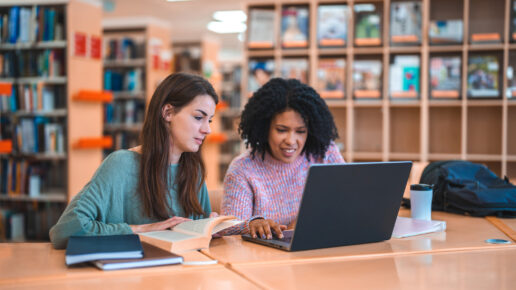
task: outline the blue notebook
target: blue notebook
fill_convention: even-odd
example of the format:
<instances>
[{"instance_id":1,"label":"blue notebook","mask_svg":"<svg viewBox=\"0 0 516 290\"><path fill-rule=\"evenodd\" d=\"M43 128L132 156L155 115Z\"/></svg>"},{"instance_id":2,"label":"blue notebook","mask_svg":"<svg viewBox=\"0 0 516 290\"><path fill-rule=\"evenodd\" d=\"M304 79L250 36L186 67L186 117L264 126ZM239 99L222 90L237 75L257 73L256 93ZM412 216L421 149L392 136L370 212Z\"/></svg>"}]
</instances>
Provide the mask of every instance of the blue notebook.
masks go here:
<instances>
[{"instance_id":1,"label":"blue notebook","mask_svg":"<svg viewBox=\"0 0 516 290\"><path fill-rule=\"evenodd\" d=\"M118 259L141 258L143 257L143 249L138 235L131 234L127 235L94 236L73 236L69 238L65 256L66 265L70 265L90 261L105 259Z\"/></svg>"}]
</instances>

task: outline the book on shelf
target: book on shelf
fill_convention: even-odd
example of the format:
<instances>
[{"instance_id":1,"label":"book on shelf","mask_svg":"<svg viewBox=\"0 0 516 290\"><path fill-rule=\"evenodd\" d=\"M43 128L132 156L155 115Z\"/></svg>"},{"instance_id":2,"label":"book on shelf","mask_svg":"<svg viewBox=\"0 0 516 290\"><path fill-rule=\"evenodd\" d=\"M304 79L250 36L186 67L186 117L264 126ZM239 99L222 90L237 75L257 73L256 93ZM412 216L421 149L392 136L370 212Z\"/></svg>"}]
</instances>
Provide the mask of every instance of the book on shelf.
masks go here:
<instances>
[{"instance_id":1,"label":"book on shelf","mask_svg":"<svg viewBox=\"0 0 516 290\"><path fill-rule=\"evenodd\" d=\"M33 43L37 41L55 41L64 39L64 16L62 10L51 6L41 6L35 5L31 7L12 6L8 9L0 13L0 43L6 43L10 44L21 43Z\"/></svg>"},{"instance_id":2,"label":"book on shelf","mask_svg":"<svg viewBox=\"0 0 516 290\"><path fill-rule=\"evenodd\" d=\"M367 4L358 4L354 5L355 17L355 38L354 42L356 46L378 46L382 44L381 37L381 17L380 12L374 4L369 3Z\"/></svg>"},{"instance_id":3,"label":"book on shelf","mask_svg":"<svg viewBox=\"0 0 516 290\"><path fill-rule=\"evenodd\" d=\"M248 48L256 48L260 49L273 48L275 44L275 20L276 14L273 8L268 9L266 8L251 8L249 12L249 28L247 44Z\"/></svg>"},{"instance_id":4,"label":"book on shelf","mask_svg":"<svg viewBox=\"0 0 516 290\"><path fill-rule=\"evenodd\" d=\"M297 79L303 83L308 84L308 59L304 58L286 58L281 60L281 77L287 79Z\"/></svg>"},{"instance_id":5,"label":"book on shelf","mask_svg":"<svg viewBox=\"0 0 516 290\"><path fill-rule=\"evenodd\" d=\"M471 55L468 60L468 96L471 98L499 98L499 88L500 66L498 57L494 55Z\"/></svg>"},{"instance_id":6,"label":"book on shelf","mask_svg":"<svg viewBox=\"0 0 516 290\"><path fill-rule=\"evenodd\" d=\"M430 58L430 97L436 99L445 98L460 99L461 81L461 56L434 56Z\"/></svg>"},{"instance_id":7,"label":"book on shelf","mask_svg":"<svg viewBox=\"0 0 516 290\"><path fill-rule=\"evenodd\" d=\"M381 88L382 62L379 60L357 60L353 62L353 86L354 98L359 99L365 98L380 99L381 97Z\"/></svg>"},{"instance_id":8,"label":"book on shelf","mask_svg":"<svg viewBox=\"0 0 516 290\"><path fill-rule=\"evenodd\" d=\"M145 51L145 42L143 38L137 37L124 37L116 38L107 36L104 40L105 54L105 60L126 60L144 58L145 56L144 49Z\"/></svg>"},{"instance_id":9,"label":"book on shelf","mask_svg":"<svg viewBox=\"0 0 516 290\"><path fill-rule=\"evenodd\" d=\"M421 35L422 15L421 2L391 2L390 28L391 36L391 43L396 44L417 44L421 42Z\"/></svg>"},{"instance_id":10,"label":"book on shelf","mask_svg":"<svg viewBox=\"0 0 516 290\"><path fill-rule=\"evenodd\" d=\"M143 249L138 235L132 234L126 235L89 236L71 236L68 241L65 256L66 265L71 265L79 263L105 259L118 259L141 258L143 257Z\"/></svg>"},{"instance_id":11,"label":"book on shelf","mask_svg":"<svg viewBox=\"0 0 516 290\"><path fill-rule=\"evenodd\" d=\"M143 254L143 258L117 259L105 259L97 260L92 262L97 268L104 270L114 270L135 268L148 267L167 265L175 264L179 264L183 262L183 257L173 253L164 250L144 242L142 242Z\"/></svg>"},{"instance_id":12,"label":"book on shelf","mask_svg":"<svg viewBox=\"0 0 516 290\"><path fill-rule=\"evenodd\" d=\"M391 63L389 73L389 89L391 98L395 99L398 98L416 98L419 96L420 76L420 57L417 55L395 55L393 63Z\"/></svg>"},{"instance_id":13,"label":"book on shelf","mask_svg":"<svg viewBox=\"0 0 516 290\"><path fill-rule=\"evenodd\" d=\"M345 59L341 58L323 58L319 60L318 64L317 77L317 89L319 94L324 98L344 98L345 94L345 86L346 68L346 64Z\"/></svg>"},{"instance_id":14,"label":"book on shelf","mask_svg":"<svg viewBox=\"0 0 516 290\"><path fill-rule=\"evenodd\" d=\"M403 238L408 237L430 233L437 232L442 232L446 230L446 221L430 220L424 220L398 216L395 223L392 235L393 238Z\"/></svg>"},{"instance_id":15,"label":"book on shelf","mask_svg":"<svg viewBox=\"0 0 516 290\"><path fill-rule=\"evenodd\" d=\"M308 32L309 26L309 20L308 18L309 14L308 10L308 6L286 6L282 8L281 29L281 36L282 46L285 48L304 48L308 47L308 42L309 36Z\"/></svg>"},{"instance_id":16,"label":"book on shelf","mask_svg":"<svg viewBox=\"0 0 516 290\"><path fill-rule=\"evenodd\" d=\"M346 45L347 39L347 32L349 13L348 5L337 4L339 5L322 5L318 6L318 20L317 27L318 31L317 38L319 47L342 47Z\"/></svg>"},{"instance_id":17,"label":"book on shelf","mask_svg":"<svg viewBox=\"0 0 516 290\"><path fill-rule=\"evenodd\" d=\"M515 42L516 40L516 1L511 1L511 5L510 22L510 28L511 36L510 38L511 42Z\"/></svg>"},{"instance_id":18,"label":"book on shelf","mask_svg":"<svg viewBox=\"0 0 516 290\"><path fill-rule=\"evenodd\" d=\"M463 39L463 24L462 20L458 19L459 20L434 20L430 21L429 28L429 39L431 44L445 44L462 43Z\"/></svg>"},{"instance_id":19,"label":"book on shelf","mask_svg":"<svg viewBox=\"0 0 516 290\"><path fill-rule=\"evenodd\" d=\"M249 68L248 86L247 91L252 93L257 90L271 79L274 74L275 68L275 64L273 59L251 59L248 64Z\"/></svg>"},{"instance_id":20,"label":"book on shelf","mask_svg":"<svg viewBox=\"0 0 516 290\"><path fill-rule=\"evenodd\" d=\"M217 217L188 221L178 224L170 230L158 231L142 233L139 234L141 241L171 252L177 252L207 248L208 248L212 237L212 235L230 227L240 224L243 221L235 220L235 217L229 216L219 216Z\"/></svg>"},{"instance_id":21,"label":"book on shelf","mask_svg":"<svg viewBox=\"0 0 516 290\"><path fill-rule=\"evenodd\" d=\"M14 241L23 242L27 238L25 234L25 217L23 213L3 208L0 208L0 241Z\"/></svg>"}]
</instances>

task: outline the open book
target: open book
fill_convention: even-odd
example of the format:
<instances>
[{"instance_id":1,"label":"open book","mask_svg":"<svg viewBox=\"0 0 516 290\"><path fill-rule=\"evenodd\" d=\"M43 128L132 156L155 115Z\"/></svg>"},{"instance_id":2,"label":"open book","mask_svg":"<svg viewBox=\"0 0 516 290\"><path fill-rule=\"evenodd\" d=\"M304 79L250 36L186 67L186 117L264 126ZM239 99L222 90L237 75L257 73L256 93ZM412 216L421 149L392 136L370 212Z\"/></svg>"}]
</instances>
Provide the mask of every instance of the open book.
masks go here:
<instances>
[{"instance_id":1,"label":"open book","mask_svg":"<svg viewBox=\"0 0 516 290\"><path fill-rule=\"evenodd\" d=\"M148 243L165 250L172 252L178 252L197 249L208 248L212 237L212 235L225 229L241 223L244 221L237 220L232 216L219 216L219 217L188 221L180 224L169 230L148 232L139 234L142 242Z\"/></svg>"}]
</instances>

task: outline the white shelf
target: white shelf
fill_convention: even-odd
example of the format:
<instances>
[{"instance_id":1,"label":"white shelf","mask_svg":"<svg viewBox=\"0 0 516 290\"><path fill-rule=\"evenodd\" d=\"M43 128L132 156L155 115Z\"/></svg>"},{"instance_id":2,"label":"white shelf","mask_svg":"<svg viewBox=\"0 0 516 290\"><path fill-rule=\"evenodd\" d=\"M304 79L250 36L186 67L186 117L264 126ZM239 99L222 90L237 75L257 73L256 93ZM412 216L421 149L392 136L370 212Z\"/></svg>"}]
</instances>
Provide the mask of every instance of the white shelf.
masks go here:
<instances>
[{"instance_id":1,"label":"white shelf","mask_svg":"<svg viewBox=\"0 0 516 290\"><path fill-rule=\"evenodd\" d=\"M55 49L66 48L67 44L68 43L64 40L61 40L57 41L44 41L33 43L14 43L16 44L4 43L0 44L0 50L15 50L36 49Z\"/></svg>"},{"instance_id":2,"label":"white shelf","mask_svg":"<svg viewBox=\"0 0 516 290\"><path fill-rule=\"evenodd\" d=\"M33 117L37 116L50 117L66 117L67 115L67 109L55 109L57 110L47 111L28 111L20 110L10 113L18 117Z\"/></svg>"},{"instance_id":3,"label":"white shelf","mask_svg":"<svg viewBox=\"0 0 516 290\"><path fill-rule=\"evenodd\" d=\"M53 192L51 193L42 193L38 196L33 197L26 194L10 195L0 194L0 200L5 201L10 201L31 202L35 201L50 202L67 202L67 198L65 193L63 192Z\"/></svg>"},{"instance_id":4,"label":"white shelf","mask_svg":"<svg viewBox=\"0 0 516 290\"><path fill-rule=\"evenodd\" d=\"M144 91L134 91L136 92L128 91L114 91L112 92L114 100L129 100L136 99L145 100L146 96Z\"/></svg>"},{"instance_id":5,"label":"white shelf","mask_svg":"<svg viewBox=\"0 0 516 290\"><path fill-rule=\"evenodd\" d=\"M139 67L143 67L147 64L145 58L136 58L138 59L133 59L113 60L104 60L104 67L107 68L128 68Z\"/></svg>"},{"instance_id":6,"label":"white shelf","mask_svg":"<svg viewBox=\"0 0 516 290\"><path fill-rule=\"evenodd\" d=\"M62 84L66 84L67 82L67 77L63 76L58 76L60 77L29 77L7 78L0 78L0 82L5 82L15 84L32 84L36 83L55 84L57 85Z\"/></svg>"}]
</instances>

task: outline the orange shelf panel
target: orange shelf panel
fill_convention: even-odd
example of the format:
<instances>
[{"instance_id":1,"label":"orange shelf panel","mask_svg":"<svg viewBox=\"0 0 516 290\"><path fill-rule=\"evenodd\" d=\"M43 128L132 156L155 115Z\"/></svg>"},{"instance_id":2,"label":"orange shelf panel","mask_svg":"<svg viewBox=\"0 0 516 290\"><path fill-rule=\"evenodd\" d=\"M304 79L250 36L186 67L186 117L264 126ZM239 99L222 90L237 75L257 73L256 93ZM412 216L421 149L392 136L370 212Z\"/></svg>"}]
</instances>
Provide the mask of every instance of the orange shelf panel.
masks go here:
<instances>
[{"instance_id":1,"label":"orange shelf panel","mask_svg":"<svg viewBox=\"0 0 516 290\"><path fill-rule=\"evenodd\" d=\"M12 93L12 83L0 83L0 96L10 96Z\"/></svg>"},{"instance_id":2,"label":"orange shelf panel","mask_svg":"<svg viewBox=\"0 0 516 290\"><path fill-rule=\"evenodd\" d=\"M76 143L74 147L74 148L79 149L85 149L106 148L111 148L113 145L113 141L111 136L104 136L102 137L90 137L80 138Z\"/></svg>"},{"instance_id":3,"label":"orange shelf panel","mask_svg":"<svg viewBox=\"0 0 516 290\"><path fill-rule=\"evenodd\" d=\"M225 143L228 139L227 135L223 133L210 133L206 138L206 142L213 143Z\"/></svg>"},{"instance_id":4,"label":"orange shelf panel","mask_svg":"<svg viewBox=\"0 0 516 290\"><path fill-rule=\"evenodd\" d=\"M12 140L0 140L0 153L8 154L12 152Z\"/></svg>"},{"instance_id":5,"label":"orange shelf panel","mask_svg":"<svg viewBox=\"0 0 516 290\"><path fill-rule=\"evenodd\" d=\"M225 109L229 107L229 104L226 102L221 100L216 106L216 111L224 110Z\"/></svg>"},{"instance_id":6,"label":"orange shelf panel","mask_svg":"<svg viewBox=\"0 0 516 290\"><path fill-rule=\"evenodd\" d=\"M112 92L106 91L83 90L82 90L78 92L78 93L74 99L79 101L98 102L110 102L113 100L113 96Z\"/></svg>"}]
</instances>

